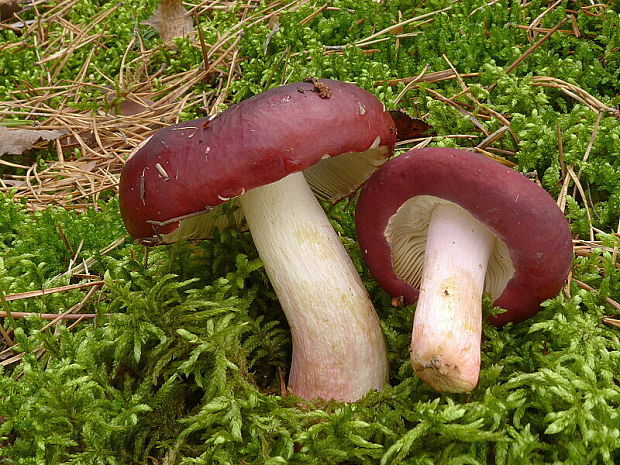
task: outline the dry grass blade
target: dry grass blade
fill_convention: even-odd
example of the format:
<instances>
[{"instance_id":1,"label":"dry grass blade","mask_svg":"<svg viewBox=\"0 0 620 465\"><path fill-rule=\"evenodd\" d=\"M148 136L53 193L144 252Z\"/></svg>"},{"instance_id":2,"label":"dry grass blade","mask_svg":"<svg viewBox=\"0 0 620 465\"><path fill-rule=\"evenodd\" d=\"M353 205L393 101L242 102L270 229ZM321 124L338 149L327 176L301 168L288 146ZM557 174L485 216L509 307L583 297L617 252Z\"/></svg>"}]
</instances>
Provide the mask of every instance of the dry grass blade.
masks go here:
<instances>
[{"instance_id":1,"label":"dry grass blade","mask_svg":"<svg viewBox=\"0 0 620 465\"><path fill-rule=\"evenodd\" d=\"M148 71L160 48L145 49L141 37L137 34L127 45L116 80L106 75L92 61L96 49L103 46L107 25L121 4L113 5L83 23L71 23L68 14L79 0L68 0L56 4L40 3L36 23L19 28L23 41L16 45L23 47L29 40L36 45L36 65L45 71L38 88L18 81L11 98L0 103L0 126L19 122L19 131L31 131L23 134L64 134L50 145L46 140L32 144L32 150L50 148L55 151L55 159L47 160L44 169L31 157L0 160L4 173L0 181L0 191L13 191L16 201L26 200L28 209L34 211L53 205L79 210L97 206L99 201L115 192L126 156L141 142L159 128L175 123L181 111L203 106L205 112L228 101L230 84L239 71L237 49L243 27L266 20L272 14L297 7L308 0L287 3L275 1L263 8L250 4L236 8L239 24L214 44L201 43L197 33L193 33L187 38L192 46L203 50L206 65L167 76L164 69L154 72ZM86 60L72 81L56 79L61 69L75 54L89 49ZM88 106L96 105L99 109L94 115L90 109L77 109L84 100L83 94L92 95L93 91L98 94ZM197 18L218 2L203 2L187 13ZM214 91L208 93L194 92L195 86L204 80L207 74ZM87 76L96 72L110 87L92 84ZM233 8L233 4L217 3L222 7ZM161 86L154 88L154 78L159 79Z\"/></svg>"},{"instance_id":2,"label":"dry grass blade","mask_svg":"<svg viewBox=\"0 0 620 465\"><path fill-rule=\"evenodd\" d=\"M424 143L427 145L434 139L438 138L457 139L475 139L479 138L479 135L461 134L455 134L451 135L447 135L423 137L398 141L397 140L396 147L408 146L406 145Z\"/></svg>"},{"instance_id":3,"label":"dry grass blade","mask_svg":"<svg viewBox=\"0 0 620 465\"><path fill-rule=\"evenodd\" d=\"M38 297L66 291L82 289L95 286L101 286L106 283L103 281L95 281L95 282L76 284L63 286L52 288L26 292L15 294L7 295L2 298L8 302L18 300L35 297Z\"/></svg>"},{"instance_id":4,"label":"dry grass blade","mask_svg":"<svg viewBox=\"0 0 620 465\"><path fill-rule=\"evenodd\" d=\"M315 18L320 14L326 9L328 8L329 4L330 3L325 3L320 7L312 13L310 14L299 22L299 25L303 27L307 25Z\"/></svg>"},{"instance_id":5,"label":"dry grass blade","mask_svg":"<svg viewBox=\"0 0 620 465\"><path fill-rule=\"evenodd\" d=\"M27 318L35 316L44 320L71 320L90 319L95 318L99 315L95 314L69 314L65 315L61 314L34 313L28 312L12 312L0 311L0 317L11 317L17 319Z\"/></svg>"},{"instance_id":6,"label":"dry grass blade","mask_svg":"<svg viewBox=\"0 0 620 465\"><path fill-rule=\"evenodd\" d=\"M535 43L531 46L509 66L505 70L506 74L508 74L515 70L522 62L545 42L550 39L553 34L559 30L560 30L563 25L571 19L570 17L566 17L561 21L555 27L550 30L542 37ZM496 84L493 84L487 88L491 92L496 86Z\"/></svg>"},{"instance_id":7,"label":"dry grass blade","mask_svg":"<svg viewBox=\"0 0 620 465\"><path fill-rule=\"evenodd\" d=\"M463 108L463 106L453 100L453 99L445 97L439 93L429 88L423 89L430 94L436 99L454 108L469 119L474 125L478 129L485 135L485 137L489 135L487 130L483 124L472 114Z\"/></svg>"},{"instance_id":8,"label":"dry grass blade","mask_svg":"<svg viewBox=\"0 0 620 465\"><path fill-rule=\"evenodd\" d=\"M518 29L525 29L523 30L538 32L547 33L551 31L551 28L534 27L521 25L514 25L513 27L517 28ZM569 30L560 30L556 31L565 34L574 35L578 37L579 37L579 32L578 32L573 29Z\"/></svg>"},{"instance_id":9,"label":"dry grass blade","mask_svg":"<svg viewBox=\"0 0 620 465\"><path fill-rule=\"evenodd\" d=\"M508 167L513 168L517 166L517 164L504 158L489 151L476 147L472 150L483 155L503 165Z\"/></svg>"},{"instance_id":10,"label":"dry grass blade","mask_svg":"<svg viewBox=\"0 0 620 465\"><path fill-rule=\"evenodd\" d=\"M493 0L488 3L479 7L475 8L477 9L472 10L472 12L468 14L468 18L473 16L479 11L483 10L483 9L491 6L499 2L501 0Z\"/></svg>"},{"instance_id":11,"label":"dry grass blade","mask_svg":"<svg viewBox=\"0 0 620 465\"><path fill-rule=\"evenodd\" d=\"M355 42L355 45L360 46L363 44L367 44L374 39L380 37L380 36L393 31L402 29L405 26L418 21L424 20L431 17L451 10L453 7L448 7L441 9L405 20L383 29L363 39L361 39ZM423 22L427 23L428 21Z\"/></svg>"},{"instance_id":12,"label":"dry grass blade","mask_svg":"<svg viewBox=\"0 0 620 465\"><path fill-rule=\"evenodd\" d=\"M95 318L98 315L88 314L77 314L90 300L93 296L95 292L101 286L92 286L82 300L64 312L59 314L31 314L19 312L19 313L2 312L2 316L11 316L22 315L25 317L32 315L37 315L43 319L51 320L38 331L43 331L55 325L64 320L74 320L74 323L68 327L69 330L73 329L77 324L85 319ZM22 360L23 354L21 353L5 359L0 362L0 366L7 366ZM13 351L12 343L9 347L0 352L0 359L4 358ZM46 351L41 347L36 354L40 356Z\"/></svg>"},{"instance_id":13,"label":"dry grass blade","mask_svg":"<svg viewBox=\"0 0 620 465\"><path fill-rule=\"evenodd\" d=\"M508 74L518 67L518 65L530 55L545 42L567 22L570 20L570 17L566 17L552 29L534 44L527 50L514 62L506 69L506 73Z\"/></svg>"},{"instance_id":14,"label":"dry grass blade","mask_svg":"<svg viewBox=\"0 0 620 465\"><path fill-rule=\"evenodd\" d=\"M602 322L618 328L620 328L620 320L608 317L604 317L602 320Z\"/></svg>"},{"instance_id":15,"label":"dry grass blade","mask_svg":"<svg viewBox=\"0 0 620 465\"><path fill-rule=\"evenodd\" d=\"M501 138L508 130L508 126L502 126L487 137L476 146L477 149L485 149L492 144Z\"/></svg>"},{"instance_id":16,"label":"dry grass blade","mask_svg":"<svg viewBox=\"0 0 620 465\"><path fill-rule=\"evenodd\" d=\"M594 231L592 227L592 220L590 210L589 200L581 183L580 178L582 171L581 167L577 174L575 173L572 165L565 166L563 160L563 144L561 136L561 131L558 126L558 142L560 161L563 173L565 173L561 190L558 197L557 204L563 212L565 209L569 186L572 179L574 185L574 189L572 195L574 197L577 190L582 199L585 208L590 230L590 240L594 241ZM589 142L581 162L587 161L597 136L603 113L599 113L595 122Z\"/></svg>"},{"instance_id":17,"label":"dry grass blade","mask_svg":"<svg viewBox=\"0 0 620 465\"><path fill-rule=\"evenodd\" d=\"M592 219L588 203L588 199L581 183L578 176L575 173L571 165L567 166L567 172L570 177L573 181L582 198L584 207L586 211L586 215L588 220L590 239L592 242L594 239L594 232L592 228Z\"/></svg>"},{"instance_id":18,"label":"dry grass blade","mask_svg":"<svg viewBox=\"0 0 620 465\"><path fill-rule=\"evenodd\" d=\"M92 257L81 261L83 262L79 264L75 265L70 263L68 270L60 275L56 276L50 280L52 282L61 277L74 276L79 276L85 273L88 274L88 267L89 267L95 264L97 260ZM98 252L100 256L106 255L124 243L126 239L125 236L114 241L106 247Z\"/></svg>"},{"instance_id":19,"label":"dry grass blade","mask_svg":"<svg viewBox=\"0 0 620 465\"><path fill-rule=\"evenodd\" d=\"M422 71L421 71L419 75L410 80L397 96L394 100L394 104L397 105L408 91L414 86L416 82L420 82L420 81L424 76L430 65L426 64Z\"/></svg>"},{"instance_id":20,"label":"dry grass blade","mask_svg":"<svg viewBox=\"0 0 620 465\"><path fill-rule=\"evenodd\" d=\"M395 86L402 83L407 84L411 83L412 81L419 82L427 82L431 83L458 78L454 70L450 69L440 71L427 73L425 72L418 76L402 78L385 81L379 81L375 82L375 86L386 84L390 86ZM466 73L459 76L462 78L476 77L480 73ZM426 66L423 70L427 70Z\"/></svg>"},{"instance_id":21,"label":"dry grass blade","mask_svg":"<svg viewBox=\"0 0 620 465\"><path fill-rule=\"evenodd\" d=\"M528 40L531 41L537 36L531 32L536 32L535 28L540 25L542 19L549 13L554 10L557 6L561 4L564 0L557 0L539 15L526 27L527 31Z\"/></svg>"},{"instance_id":22,"label":"dry grass blade","mask_svg":"<svg viewBox=\"0 0 620 465\"><path fill-rule=\"evenodd\" d=\"M606 252L613 253L616 249L604 246L601 241L593 241L587 240L577 239L573 241L573 249L576 255L581 256L588 256L592 255L593 251L596 249ZM620 267L620 262L615 265Z\"/></svg>"},{"instance_id":23,"label":"dry grass blade","mask_svg":"<svg viewBox=\"0 0 620 465\"><path fill-rule=\"evenodd\" d=\"M600 292L598 290L592 287L587 284L573 278L571 278L571 281L576 283L578 287L587 291L592 292L593 292L597 294ZM612 299L607 297L604 300L613 307L619 311L620 311L620 303L617 302Z\"/></svg>"},{"instance_id":24,"label":"dry grass blade","mask_svg":"<svg viewBox=\"0 0 620 465\"><path fill-rule=\"evenodd\" d=\"M567 95L590 108L592 111L606 113L616 117L620 117L620 110L609 106L605 104L584 90L577 86L556 78L545 76L534 76L532 78L533 86L542 86L556 88L560 90Z\"/></svg>"}]
</instances>

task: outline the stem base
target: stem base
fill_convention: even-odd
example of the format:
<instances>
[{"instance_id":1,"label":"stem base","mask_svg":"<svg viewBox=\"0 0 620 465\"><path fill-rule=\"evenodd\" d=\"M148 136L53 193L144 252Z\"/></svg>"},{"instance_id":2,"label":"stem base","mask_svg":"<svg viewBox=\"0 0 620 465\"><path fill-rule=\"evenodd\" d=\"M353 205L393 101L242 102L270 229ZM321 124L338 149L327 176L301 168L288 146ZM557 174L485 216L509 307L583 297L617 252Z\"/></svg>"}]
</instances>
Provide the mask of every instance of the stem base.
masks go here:
<instances>
[{"instance_id":1,"label":"stem base","mask_svg":"<svg viewBox=\"0 0 620 465\"><path fill-rule=\"evenodd\" d=\"M481 301L488 261L494 246L495 238L486 228L461 207L441 204L434 208L428 230L420 294L415 313L411 347L411 361L415 372L426 382L439 391L452 392L469 392L477 385L480 365L480 347L482 320Z\"/></svg>"}]
</instances>

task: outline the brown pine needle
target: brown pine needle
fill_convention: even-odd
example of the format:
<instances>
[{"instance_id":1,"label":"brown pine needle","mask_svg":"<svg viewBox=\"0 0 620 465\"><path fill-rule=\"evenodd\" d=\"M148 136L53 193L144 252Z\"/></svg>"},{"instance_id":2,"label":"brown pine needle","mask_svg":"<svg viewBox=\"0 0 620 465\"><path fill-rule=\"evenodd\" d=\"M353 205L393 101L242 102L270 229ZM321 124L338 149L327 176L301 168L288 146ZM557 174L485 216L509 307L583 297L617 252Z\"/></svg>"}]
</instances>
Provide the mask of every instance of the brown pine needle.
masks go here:
<instances>
[{"instance_id":1,"label":"brown pine needle","mask_svg":"<svg viewBox=\"0 0 620 465\"><path fill-rule=\"evenodd\" d=\"M44 70L38 88L26 82L16 82L10 98L2 103L2 119L18 122L22 129L63 130L68 135L55 141L53 156L56 160L47 160L44 168L16 160L0 160L4 173L0 181L0 192L14 191L14 200L26 202L28 210L37 211L52 205L80 211L97 206L99 200L109 192L115 192L126 156L155 130L174 123L179 113L199 105L209 109L230 102L229 85L239 74L238 44L245 27L267 21L273 16L297 9L310 0L277 0L265 6L250 4L238 6L238 23L213 44L201 43L198 32L187 38L193 47L201 50L206 57L205 68L194 68L171 75L164 69L150 71L150 64L159 48L146 49L139 34L132 38L125 48L117 80L99 70L93 60L98 49L104 48L109 38L105 36L114 11L120 7L120 3L96 14L86 22L71 22L67 16L78 0L67 0L55 5L41 2L36 21L18 28L24 43L34 43L36 66ZM110 89L89 82L88 75L93 72L98 73L109 82L123 102L134 102L146 110L134 115L118 114L106 99ZM88 48L87 59L72 80L57 80L63 65ZM83 90L88 87L101 90L101 95L95 103L101 109L96 113L71 107L72 102L83 103ZM204 2L190 9L196 19L212 10L231 6ZM206 72L209 76L213 91L196 93L193 88L205 78ZM43 141L34 145L33 150L47 149L47 142ZM154 89L154 78L158 78L161 85ZM50 35L51 25L60 30Z\"/></svg>"},{"instance_id":2,"label":"brown pine needle","mask_svg":"<svg viewBox=\"0 0 620 465\"><path fill-rule=\"evenodd\" d=\"M515 69L530 55L545 42L567 22L570 20L570 17L566 17L552 29L530 47L508 67L505 71L506 75L510 73ZM492 84L488 89L489 91L493 90L496 86L496 84Z\"/></svg>"},{"instance_id":3,"label":"brown pine needle","mask_svg":"<svg viewBox=\"0 0 620 465\"><path fill-rule=\"evenodd\" d=\"M540 39L529 48L507 68L505 72L508 74L518 67L521 62L522 62L538 48L545 42L567 22L570 20L570 17L566 17L552 29Z\"/></svg>"},{"instance_id":4,"label":"brown pine needle","mask_svg":"<svg viewBox=\"0 0 620 465\"><path fill-rule=\"evenodd\" d=\"M105 284L105 281L97 281L88 283L84 283L69 285L52 288L26 292L15 294L8 295L4 296L4 300L8 301L12 301L35 297L39 297L44 295L48 295L56 293L87 288L95 286L101 286Z\"/></svg>"},{"instance_id":5,"label":"brown pine needle","mask_svg":"<svg viewBox=\"0 0 620 465\"><path fill-rule=\"evenodd\" d=\"M395 86L401 83L407 84L413 81L420 82L437 82L457 78L456 74L453 70L449 69L448 70L426 73L416 76L396 79L385 81L378 81L374 83L376 86L386 84L390 86ZM461 78L475 77L479 75L479 73L465 73L460 75Z\"/></svg>"},{"instance_id":6,"label":"brown pine needle","mask_svg":"<svg viewBox=\"0 0 620 465\"><path fill-rule=\"evenodd\" d=\"M584 105L589 107L593 111L608 114L613 116L620 117L620 110L609 106L605 104L584 90L577 86L556 78L544 76L535 76L532 78L533 86L543 86L557 88L567 95L573 98Z\"/></svg>"},{"instance_id":7,"label":"brown pine needle","mask_svg":"<svg viewBox=\"0 0 620 465\"><path fill-rule=\"evenodd\" d=\"M620 320L608 317L604 317L602 320L602 322L618 328L620 328Z\"/></svg>"},{"instance_id":8,"label":"brown pine needle","mask_svg":"<svg viewBox=\"0 0 620 465\"><path fill-rule=\"evenodd\" d=\"M600 292L596 289L595 289L587 284L580 281L576 279L572 278L571 281L575 282L581 289L598 294ZM604 300L613 307L619 311L620 311L620 303L619 303L612 299L607 297Z\"/></svg>"},{"instance_id":9,"label":"brown pine needle","mask_svg":"<svg viewBox=\"0 0 620 465\"><path fill-rule=\"evenodd\" d=\"M57 319L66 320L71 320L90 319L95 318L99 315L95 314L65 314L67 315L59 314L36 313L26 312L12 312L0 311L0 317L10 317L18 319L31 317L32 316L36 316L44 320L53 320Z\"/></svg>"}]
</instances>

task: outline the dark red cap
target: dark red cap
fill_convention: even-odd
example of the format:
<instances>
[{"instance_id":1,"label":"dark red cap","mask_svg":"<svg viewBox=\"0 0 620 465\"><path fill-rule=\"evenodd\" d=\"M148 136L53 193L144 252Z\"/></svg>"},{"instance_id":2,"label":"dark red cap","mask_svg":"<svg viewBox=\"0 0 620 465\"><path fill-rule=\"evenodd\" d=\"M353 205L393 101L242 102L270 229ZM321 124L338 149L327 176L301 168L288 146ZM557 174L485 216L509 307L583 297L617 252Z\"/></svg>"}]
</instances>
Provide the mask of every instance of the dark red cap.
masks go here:
<instances>
[{"instance_id":1,"label":"dark red cap","mask_svg":"<svg viewBox=\"0 0 620 465\"><path fill-rule=\"evenodd\" d=\"M333 192L321 184L319 173L313 179L308 179L311 186L322 188L324 200L338 200L352 193L391 155L396 136L393 120L380 101L371 94L354 85L330 80L313 80L312 82L294 83L272 89L233 106L215 117L188 121L160 130L138 148L128 160L122 174L119 189L121 214L130 235L146 244L152 245L170 242L165 236L178 228L183 220L208 213L226 201L254 188L274 182L292 173L305 170L321 161L329 163L329 170L352 172L349 158L341 155L364 152L373 147L372 155L360 158L360 163L368 164L346 189ZM200 238L209 232L203 230L174 236Z\"/></svg>"},{"instance_id":2,"label":"dark red cap","mask_svg":"<svg viewBox=\"0 0 620 465\"><path fill-rule=\"evenodd\" d=\"M407 304L417 301L419 290L399 278L392 268L391 249L386 233L389 221L406 201L420 195L432 196L452 202L464 208L475 218L482 223L506 245L515 271L494 304L508 311L492 318L492 323L500 325L510 321L517 322L528 318L539 310L541 302L558 294L562 288L569 272L572 260L572 240L567 220L550 195L535 183L517 172L481 155L463 150L444 148L426 148L408 152L388 162L372 176L361 193L356 212L356 223L359 242L367 264L378 283L392 296L402 297Z\"/></svg>"}]
</instances>

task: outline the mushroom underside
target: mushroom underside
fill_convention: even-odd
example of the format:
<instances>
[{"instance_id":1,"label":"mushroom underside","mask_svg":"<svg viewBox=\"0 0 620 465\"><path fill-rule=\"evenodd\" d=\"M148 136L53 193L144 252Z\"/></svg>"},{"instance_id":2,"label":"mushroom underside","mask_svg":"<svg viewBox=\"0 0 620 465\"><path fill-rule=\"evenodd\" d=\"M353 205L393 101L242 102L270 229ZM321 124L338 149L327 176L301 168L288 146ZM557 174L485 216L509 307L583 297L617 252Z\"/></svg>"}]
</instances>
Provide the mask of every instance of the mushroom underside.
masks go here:
<instances>
[{"instance_id":1,"label":"mushroom underside","mask_svg":"<svg viewBox=\"0 0 620 465\"><path fill-rule=\"evenodd\" d=\"M322 161L304 170L304 175L312 190L319 200L334 203L348 196L367 181L374 172L387 161L388 147L380 145L381 139L377 137L371 146L365 152L351 152L332 157L327 154L323 155Z\"/></svg>"},{"instance_id":2,"label":"mushroom underside","mask_svg":"<svg viewBox=\"0 0 620 465\"><path fill-rule=\"evenodd\" d=\"M428 228L433 210L439 205L449 205L461 210L472 217L472 220L476 221L471 214L454 202L428 195L420 195L411 198L404 203L389 220L385 233L386 240L390 246L394 273L400 279L419 290L421 282ZM499 297L514 274L515 269L510 258L508 248L504 242L494 234L495 238L494 246L490 256L484 287L484 292L490 295L494 301Z\"/></svg>"}]
</instances>

